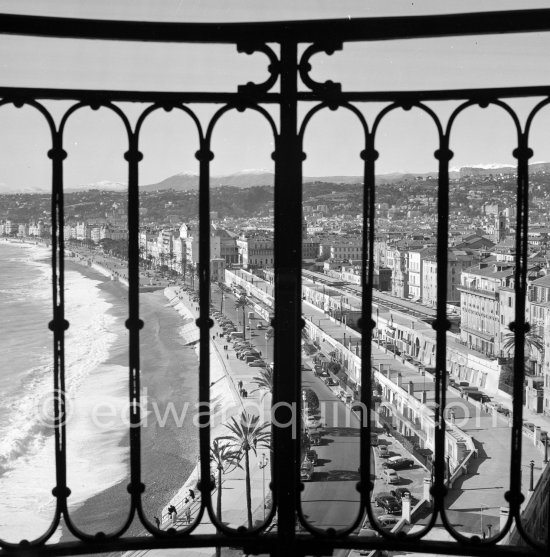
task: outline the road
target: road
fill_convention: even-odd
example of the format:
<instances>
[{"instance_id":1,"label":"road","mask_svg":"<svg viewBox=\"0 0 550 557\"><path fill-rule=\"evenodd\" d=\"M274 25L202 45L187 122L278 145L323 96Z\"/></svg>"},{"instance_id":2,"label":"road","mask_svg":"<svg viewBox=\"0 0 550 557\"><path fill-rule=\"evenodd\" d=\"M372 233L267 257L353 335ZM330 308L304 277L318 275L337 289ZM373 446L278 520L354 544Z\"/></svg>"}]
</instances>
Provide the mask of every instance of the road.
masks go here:
<instances>
[{"instance_id":1,"label":"road","mask_svg":"<svg viewBox=\"0 0 550 557\"><path fill-rule=\"evenodd\" d=\"M356 485L359 480L359 420L349 407L336 397L335 390L327 387L321 379L314 377L312 371L303 371L303 386L312 389L317 395L321 404L322 420L327 425L322 440L322 445L316 448L319 458L319 464L316 468L313 481L306 482L302 498L304 516L315 526L321 528L346 528L355 521L359 510L359 494L356 490ZM416 499L421 499L423 480L426 472L419 464L413 468L398 472L402 480L400 485L408 488ZM248 339L263 353L265 361L272 361L273 341L265 342L265 332L253 328L246 333L254 335ZM223 309L225 314L236 323L242 322L242 310L235 310L235 296L225 293ZM394 439L382 434L380 429L379 442L388 446L390 450L390 456L407 453L396 443ZM373 476L375 483L373 497L381 491L391 490L379 477ZM221 308L221 296L218 288L213 288L212 302L215 308ZM381 472L381 460L371 452L371 470ZM312 368L310 359L304 356L303 361L308 368ZM257 318L250 321L255 325L259 322L266 323ZM384 511L375 508L375 515Z\"/></svg>"}]
</instances>

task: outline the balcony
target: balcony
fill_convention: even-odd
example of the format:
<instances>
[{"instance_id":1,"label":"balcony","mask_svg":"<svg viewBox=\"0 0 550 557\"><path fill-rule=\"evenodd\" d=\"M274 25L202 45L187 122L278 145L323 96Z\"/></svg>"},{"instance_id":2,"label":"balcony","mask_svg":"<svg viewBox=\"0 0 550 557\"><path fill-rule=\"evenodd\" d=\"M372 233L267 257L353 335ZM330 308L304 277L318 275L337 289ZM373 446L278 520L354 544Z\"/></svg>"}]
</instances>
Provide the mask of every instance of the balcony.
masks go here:
<instances>
[{"instance_id":1,"label":"balcony","mask_svg":"<svg viewBox=\"0 0 550 557\"><path fill-rule=\"evenodd\" d=\"M548 542L519 529L522 545L510 545L505 536L521 523L522 487L522 454L513 453L506 476L498 479L506 488L509 516L497 533L461 535L446 514L446 425L441 416L446 406L445 378L436 376L435 447L433 475L426 477L430 489L425 501L435 513L424 529L409 536L383 530L373 518L372 493L371 425L358 428L354 439L360 443L360 464L326 480L326 488L346 489L357 498L358 511L348 525L311 523L300 496L308 487L301 482L302 440L291 427L277 425L289 422L289 409L298 407L302 401L300 363L303 320L301 303L302 193L305 131L316 112L340 109L356 117L363 143L358 156L364 174L363 246L371 245L375 236L374 197L378 152L375 148L377 126L388 111L418 109L432 117L436 132L431 148L438 165L437 238L438 307L435 321L437 370L446 368L447 310L446 305L449 199L452 124L435 114L430 106L441 101L461 101L452 118L471 106L506 106L506 98L546 98L528 116L536 120L537 113L549 102L550 86L416 91L349 91L334 81L317 82L311 74L314 55L330 55L355 43L479 35L550 32L550 9L433 16L252 23L148 23L3 15L0 19L0 34L23 37L154 43L229 45L240 53L266 56L266 81L242 83L235 91L139 91L0 86L1 103L36 109L48 124L52 140L48 154L51 176L51 309L53 409L55 472L47 488L53 492L52 523L35 539L1 543L0 555L52 556L166 549L239 548L244 554L295 555L326 555L356 549L458 555L548 555ZM143 510L143 498L150 486L143 485L142 406L140 356L148 349L139 344L144 324L140 310L139 242L140 176L143 155L139 147L141 125L153 111L183 111L198 126L199 235L210 238L210 180L214 155L212 127L227 112L254 111L272 132L275 173L274 200L275 317L269 321L275 336L272 395L274 419L270 429L269 462L261 461L261 472L273 476L261 485L270 492L271 502L257 523L231 527L216 514L211 465L211 426L208 415L200 415L197 500L193 499L196 522L161 530ZM72 324L66 319L65 222L65 123L82 107L111 110L122 120L127 146L123 158L128 174L128 315L124 322L128 335L129 357L125 390L128 395L128 513L121 527L112 532L84 532L75 521L72 503L66 420L70 405L64 385L70 367L65 342ZM200 332L198 351L200 362L197 403L209 405L212 385L210 358L213 321L209 305L212 294L209 241L201 241L196 280L199 284L198 313L192 317ZM361 294L363 313L361 346L362 362L361 401L370 401L374 385L371 371L373 282L372 277L373 251L365 248L361 271L367 279ZM528 163L532 153L526 133L520 132L514 150L518 172L517 203L522 210L518 217L518 283L524 287L527 256L523 243L528 221ZM523 373L522 361L514 369L512 451L521 450ZM357 106L383 102L385 106L370 127ZM195 109L205 104L216 114L203 129ZM356 535L366 515L379 535L371 538ZM516 323L519 345L524 345L524 309L519 302ZM131 103L139 112L138 124L133 124L118 103ZM459 287L463 291L496 298L497 293ZM71 536L54 538L61 521ZM430 536L437 530L452 532L444 539ZM221 68L204 66L204 72L210 76ZM46 108L49 101L62 101L53 111ZM252 442L242 445L248 459ZM128 531L132 523L139 524L135 534ZM323 499L315 508L331 506ZM61 125L55 117L62 110ZM34 516L25 516L27 526Z\"/></svg>"},{"instance_id":2,"label":"balcony","mask_svg":"<svg viewBox=\"0 0 550 557\"><path fill-rule=\"evenodd\" d=\"M457 285L456 289L461 292L469 293L489 298L494 299L498 299L498 292L494 291L486 290L481 288L475 287L469 287L465 285Z\"/></svg>"}]
</instances>

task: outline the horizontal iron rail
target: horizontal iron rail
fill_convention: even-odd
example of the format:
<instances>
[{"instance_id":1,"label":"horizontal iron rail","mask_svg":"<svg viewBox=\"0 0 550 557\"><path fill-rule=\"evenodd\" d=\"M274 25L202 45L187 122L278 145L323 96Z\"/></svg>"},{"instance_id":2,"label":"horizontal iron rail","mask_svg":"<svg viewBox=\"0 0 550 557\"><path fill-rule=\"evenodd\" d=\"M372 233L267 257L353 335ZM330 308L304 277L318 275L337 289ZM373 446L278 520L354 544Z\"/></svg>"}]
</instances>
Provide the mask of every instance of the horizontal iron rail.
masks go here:
<instances>
[{"instance_id":1,"label":"horizontal iron rail","mask_svg":"<svg viewBox=\"0 0 550 557\"><path fill-rule=\"evenodd\" d=\"M34 555L57 557L120 551L130 551L162 549L214 547L217 542L223 547L243 547L245 554L288 554L290 549L286 538L280 538L276 532L255 537L239 535L226 537L204 534L195 534L184 537L129 537L118 539L91 541L86 542L72 541L41 546L37 552L36 548L27 550L23 547L17 551L17 556ZM314 537L296 533L294 544L295 555L331 555L333 550L342 549L374 549L390 551L421 551L427 554L464 555L465 546L455 541L422 540L421 542L404 539L364 538L356 536L345 538ZM484 542L477 545L467 545L467 554L472 557L494 555L501 557L512 557L542 555L532 548L524 546L498 545ZM13 552L0 550L0 555L14 555Z\"/></svg>"},{"instance_id":2,"label":"horizontal iron rail","mask_svg":"<svg viewBox=\"0 0 550 557\"><path fill-rule=\"evenodd\" d=\"M207 103L226 104L242 102L250 99L249 95L237 92L205 92L137 91L41 88L17 87L0 87L0 98L16 98L21 101L30 100L69 100L91 102L145 102L161 104L186 103ZM550 85L530 86L513 87L402 91L343 92L330 97L334 99L350 102L395 102L446 101L470 99L480 101L501 98L538 97L550 96ZM255 95L253 101L269 104L277 104L281 102L281 95L276 92ZM297 101L312 102L318 101L325 96L308 91L297 92Z\"/></svg>"},{"instance_id":3,"label":"horizontal iron rail","mask_svg":"<svg viewBox=\"0 0 550 557\"><path fill-rule=\"evenodd\" d=\"M279 42L290 36L298 42L326 41L329 37L342 41L370 41L510 33L538 32L550 30L550 9L534 9L456 14L365 18L327 19L312 21L296 21L229 23L189 23L98 20L6 14L0 14L0 33L62 38L182 43L236 43L245 40L255 40L263 42Z\"/></svg>"}]
</instances>

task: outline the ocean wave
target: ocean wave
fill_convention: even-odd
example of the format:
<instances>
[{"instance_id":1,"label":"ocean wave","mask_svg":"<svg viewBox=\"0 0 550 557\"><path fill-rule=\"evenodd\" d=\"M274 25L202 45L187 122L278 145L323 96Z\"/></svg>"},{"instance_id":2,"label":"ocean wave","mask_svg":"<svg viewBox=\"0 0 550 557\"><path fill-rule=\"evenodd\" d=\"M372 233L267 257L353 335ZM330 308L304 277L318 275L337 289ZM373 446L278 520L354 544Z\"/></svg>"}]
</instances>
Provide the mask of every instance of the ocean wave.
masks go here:
<instances>
[{"instance_id":1,"label":"ocean wave","mask_svg":"<svg viewBox=\"0 0 550 557\"><path fill-rule=\"evenodd\" d=\"M113 330L116 318L106 312L113 306L103 299L97 285L100 281L92 281L75 272L69 272L67 278L66 317L72 325L66 333L65 346L65 380L68 402L72 401L82 384L91 373L109 357L109 350L118 336ZM0 473L13 467L19 458L37 450L43 443L45 438L53 434L53 368L50 355L43 358L51 361L30 369L23 375L18 378L18 390L10 395L1 397L3 411L8 418L0 433Z\"/></svg>"}]
</instances>

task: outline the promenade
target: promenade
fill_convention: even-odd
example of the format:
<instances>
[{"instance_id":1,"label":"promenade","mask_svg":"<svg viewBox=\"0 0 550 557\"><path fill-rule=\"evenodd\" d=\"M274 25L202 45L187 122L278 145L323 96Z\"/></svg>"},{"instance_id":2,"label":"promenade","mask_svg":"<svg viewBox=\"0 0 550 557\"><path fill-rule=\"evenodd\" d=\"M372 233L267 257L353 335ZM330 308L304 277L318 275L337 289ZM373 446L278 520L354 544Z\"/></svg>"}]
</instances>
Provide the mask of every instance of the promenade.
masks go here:
<instances>
[{"instance_id":1,"label":"promenade","mask_svg":"<svg viewBox=\"0 0 550 557\"><path fill-rule=\"evenodd\" d=\"M261 368L248 366L245 362L238 359L233 349L224 350L224 346L229 344L224 338L219 336L222 330L217 323L211 330L213 337L210 342L211 352L210 360L211 368L221 369L225 378L218 379L222 384L221 389L229 388L233 403L223 409L224 417L238 416L242 410L250 406L250 411L257 414L259 408L269 412L269 396L260 401L261 393L255 390L252 380ZM189 507L191 514L191 525L196 518L200 508L200 493L195 487L199 471L195 471L174 497L165 506L162 512L161 529L166 530L173 527L179 530L189 527L186 518L186 511ZM244 494L245 488L245 471L241 468L237 468L222 476L222 522L235 529L247 523L247 512ZM250 468L252 511L255 525L263 521L264 493L269 501L269 465L263 470L258 466L263 454L269 457L269 450L259 450L257 457L250 451ZM179 548L169 550L155 550L125 553L126 557L140 557L144 555L151 557L161 557L183 554ZM214 534L216 530L206 512L194 532L198 534ZM185 550L185 557L202 557L214 555L215 548L195 548ZM178 292L178 297L197 318L198 313L189 293L174 287ZM211 430L211 440L221 435L228 435L228 430L222 425L218 425ZM175 525L170 518L166 508L173 504L178 510ZM249 393L245 400L239 395L237 385L239 381L243 382L244 387ZM212 493L212 506L216 510L219 485ZM190 488L194 490L196 497L194 502L185 503ZM251 340L258 342L258 348L263 349L263 330L261 335L255 337ZM234 311L228 303L225 309L231 318L237 317ZM212 392L217 391L216 385L212 385ZM228 555L227 549L223 554Z\"/></svg>"}]
</instances>

